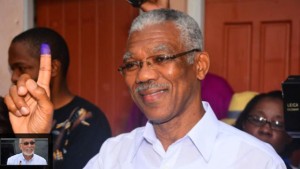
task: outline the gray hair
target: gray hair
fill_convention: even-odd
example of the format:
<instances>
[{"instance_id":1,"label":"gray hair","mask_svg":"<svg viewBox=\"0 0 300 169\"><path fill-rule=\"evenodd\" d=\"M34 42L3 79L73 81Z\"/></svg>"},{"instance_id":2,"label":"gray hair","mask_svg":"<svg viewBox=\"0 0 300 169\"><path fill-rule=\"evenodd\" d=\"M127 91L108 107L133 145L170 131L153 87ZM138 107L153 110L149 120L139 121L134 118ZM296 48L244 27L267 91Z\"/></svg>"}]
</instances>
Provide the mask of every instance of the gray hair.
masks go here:
<instances>
[{"instance_id":1,"label":"gray hair","mask_svg":"<svg viewBox=\"0 0 300 169\"><path fill-rule=\"evenodd\" d=\"M19 138L19 144L21 144L23 139L33 139L35 142L35 139L33 138Z\"/></svg>"},{"instance_id":2,"label":"gray hair","mask_svg":"<svg viewBox=\"0 0 300 169\"><path fill-rule=\"evenodd\" d=\"M159 10L154 10L147 12L145 12L137 17L133 22L130 29L129 34L129 38L132 32L143 30L146 26L160 24L164 22L169 22L167 21L173 22L177 29L179 30L180 34L180 38L183 43L184 47L189 50L191 49L195 49L196 48L201 50L202 52L203 44L202 46L203 41L202 34L198 24L197 23L192 17L182 12L171 9L157 9ZM188 63L193 63L194 59L194 55L190 56L188 59Z\"/></svg>"}]
</instances>

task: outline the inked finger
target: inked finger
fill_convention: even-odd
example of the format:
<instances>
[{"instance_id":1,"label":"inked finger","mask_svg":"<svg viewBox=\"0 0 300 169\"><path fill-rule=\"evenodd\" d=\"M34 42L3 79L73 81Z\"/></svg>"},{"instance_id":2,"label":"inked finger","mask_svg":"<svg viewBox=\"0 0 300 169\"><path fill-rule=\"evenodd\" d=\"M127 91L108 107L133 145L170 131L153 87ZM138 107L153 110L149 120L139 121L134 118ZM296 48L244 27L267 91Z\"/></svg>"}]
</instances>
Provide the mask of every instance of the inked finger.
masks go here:
<instances>
[{"instance_id":1,"label":"inked finger","mask_svg":"<svg viewBox=\"0 0 300 169\"><path fill-rule=\"evenodd\" d=\"M40 66L38 78L37 83L45 89L49 97L49 88L51 76L51 53L49 45L44 43L44 44L41 45L41 51L40 62Z\"/></svg>"}]
</instances>

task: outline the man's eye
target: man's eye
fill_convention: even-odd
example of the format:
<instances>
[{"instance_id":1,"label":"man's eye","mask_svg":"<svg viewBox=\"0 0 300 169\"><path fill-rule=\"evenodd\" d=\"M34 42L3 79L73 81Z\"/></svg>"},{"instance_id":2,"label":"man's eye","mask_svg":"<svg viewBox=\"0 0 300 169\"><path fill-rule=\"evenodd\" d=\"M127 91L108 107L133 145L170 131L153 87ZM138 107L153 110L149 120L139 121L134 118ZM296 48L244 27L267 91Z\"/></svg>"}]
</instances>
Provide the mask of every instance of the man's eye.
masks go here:
<instances>
[{"instance_id":1,"label":"man's eye","mask_svg":"<svg viewBox=\"0 0 300 169\"><path fill-rule=\"evenodd\" d=\"M258 120L261 122L265 122L263 121L267 120L262 117L258 117Z\"/></svg>"},{"instance_id":2,"label":"man's eye","mask_svg":"<svg viewBox=\"0 0 300 169\"><path fill-rule=\"evenodd\" d=\"M274 121L273 123L273 127L274 126L278 128L283 128L284 126L284 124L283 123L278 121Z\"/></svg>"},{"instance_id":3,"label":"man's eye","mask_svg":"<svg viewBox=\"0 0 300 169\"><path fill-rule=\"evenodd\" d=\"M129 62L124 64L124 68L128 70L133 70L137 68L137 64L134 62Z\"/></svg>"},{"instance_id":4,"label":"man's eye","mask_svg":"<svg viewBox=\"0 0 300 169\"><path fill-rule=\"evenodd\" d=\"M167 55L157 55L159 56L155 56L153 59L154 62L158 64L160 64L173 59L173 58Z\"/></svg>"},{"instance_id":5,"label":"man's eye","mask_svg":"<svg viewBox=\"0 0 300 169\"><path fill-rule=\"evenodd\" d=\"M29 67L19 67L19 69L21 72L25 72L28 68Z\"/></svg>"},{"instance_id":6,"label":"man's eye","mask_svg":"<svg viewBox=\"0 0 300 169\"><path fill-rule=\"evenodd\" d=\"M11 67L11 71L19 71L21 73L26 73L27 70L31 68L30 67L22 66L19 66L15 67Z\"/></svg>"}]
</instances>

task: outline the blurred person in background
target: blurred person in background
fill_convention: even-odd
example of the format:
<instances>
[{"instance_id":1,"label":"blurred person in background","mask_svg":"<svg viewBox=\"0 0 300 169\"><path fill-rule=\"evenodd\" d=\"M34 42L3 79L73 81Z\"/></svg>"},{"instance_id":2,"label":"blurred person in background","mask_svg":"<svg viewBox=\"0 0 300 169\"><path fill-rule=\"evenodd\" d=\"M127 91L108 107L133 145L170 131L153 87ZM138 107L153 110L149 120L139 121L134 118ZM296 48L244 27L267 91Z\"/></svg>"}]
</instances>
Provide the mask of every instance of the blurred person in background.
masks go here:
<instances>
[{"instance_id":1,"label":"blurred person in background","mask_svg":"<svg viewBox=\"0 0 300 169\"><path fill-rule=\"evenodd\" d=\"M287 157L288 156L285 152L287 146L291 141L291 139L285 130L284 111L282 92L280 91L272 91L268 93L262 93L257 95L252 98L241 113L237 120L235 125L237 128L246 132L267 143L269 143L284 160L288 169L292 167Z\"/></svg>"},{"instance_id":2,"label":"blurred person in background","mask_svg":"<svg viewBox=\"0 0 300 169\"><path fill-rule=\"evenodd\" d=\"M96 154L105 140L111 136L111 129L105 114L95 105L81 97L74 94L70 91L67 82L67 75L70 59L68 46L63 37L55 31L49 28L32 28L14 37L9 48L9 63L12 74L11 75L11 81L15 85L22 74L27 74L37 82L40 66L40 47L44 42L50 45L52 55L50 89L51 100L55 110L53 116L52 132L53 136L53 167L56 169L76 169L82 168L91 157Z\"/></svg>"}]
</instances>

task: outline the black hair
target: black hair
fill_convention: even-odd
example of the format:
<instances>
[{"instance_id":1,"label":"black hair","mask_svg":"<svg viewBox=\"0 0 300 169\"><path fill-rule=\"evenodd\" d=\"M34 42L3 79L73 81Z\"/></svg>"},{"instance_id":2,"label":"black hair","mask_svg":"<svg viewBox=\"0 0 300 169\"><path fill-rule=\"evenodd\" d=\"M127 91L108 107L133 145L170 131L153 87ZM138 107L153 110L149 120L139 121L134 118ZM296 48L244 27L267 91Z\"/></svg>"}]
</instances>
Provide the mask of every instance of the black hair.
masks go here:
<instances>
[{"instance_id":1,"label":"black hair","mask_svg":"<svg viewBox=\"0 0 300 169\"><path fill-rule=\"evenodd\" d=\"M52 58L52 60L58 60L61 64L62 68L62 72L63 77L66 77L69 65L69 52L67 44L63 37L60 34L53 30L49 28L41 27L36 27L23 32L15 37L14 38L11 43L21 42L27 44L29 48L29 51L32 56L36 58L40 58L40 47L42 43L46 43L50 46Z\"/></svg>"},{"instance_id":2,"label":"black hair","mask_svg":"<svg viewBox=\"0 0 300 169\"><path fill-rule=\"evenodd\" d=\"M243 125L247 119L250 113L257 104L262 100L266 98L270 98L282 100L283 102L282 92L279 90L275 90L267 93L262 93L257 95L250 100L246 106L237 119L235 125L235 127L241 130L243 130Z\"/></svg>"}]
</instances>

